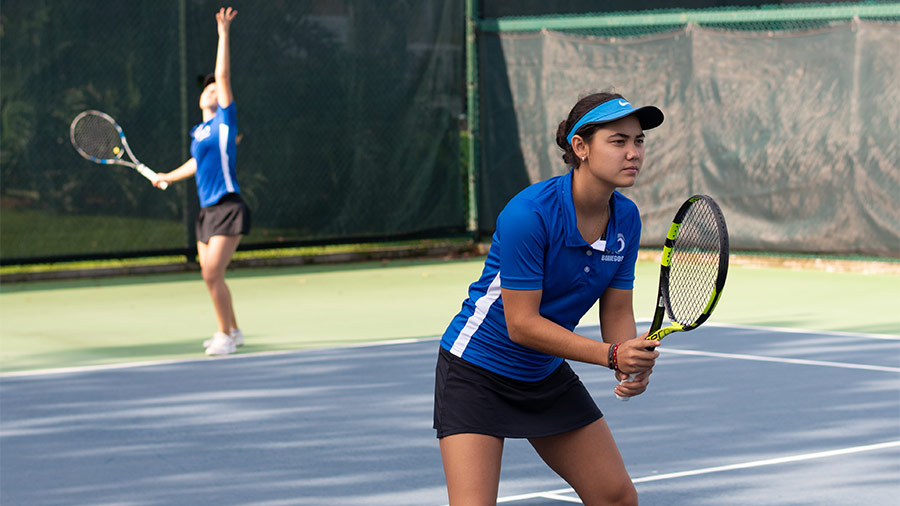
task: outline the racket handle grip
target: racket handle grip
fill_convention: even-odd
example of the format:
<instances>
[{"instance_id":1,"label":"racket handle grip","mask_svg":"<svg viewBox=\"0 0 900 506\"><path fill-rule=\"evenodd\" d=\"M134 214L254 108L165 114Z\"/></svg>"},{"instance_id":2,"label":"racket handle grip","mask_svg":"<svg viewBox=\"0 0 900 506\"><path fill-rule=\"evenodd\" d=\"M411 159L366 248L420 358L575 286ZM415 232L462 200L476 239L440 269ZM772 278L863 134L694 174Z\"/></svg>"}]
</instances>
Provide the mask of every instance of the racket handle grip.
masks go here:
<instances>
[{"instance_id":1,"label":"racket handle grip","mask_svg":"<svg viewBox=\"0 0 900 506\"><path fill-rule=\"evenodd\" d=\"M625 379L620 382L620 384L627 382L632 381L636 378L637 374L638 373L632 373ZM617 399L623 402L627 402L630 398L631 397L624 397L617 394L616 395Z\"/></svg>"},{"instance_id":2,"label":"racket handle grip","mask_svg":"<svg viewBox=\"0 0 900 506\"><path fill-rule=\"evenodd\" d=\"M158 179L158 175L152 170L144 164L138 164L136 168L138 172L151 181L155 183ZM168 182L161 182L158 187L162 190L165 190L168 186Z\"/></svg>"},{"instance_id":3,"label":"racket handle grip","mask_svg":"<svg viewBox=\"0 0 900 506\"><path fill-rule=\"evenodd\" d=\"M670 327L656 332L647 337L646 339L651 340L659 340L666 335L672 331ZM627 382L633 381L637 377L638 373L631 373L628 377L620 382L620 384ZM620 396L616 394L617 399L624 402L628 401L631 397L626 397ZM648 351L654 351L654 347L649 347L645 349Z\"/></svg>"}]
</instances>

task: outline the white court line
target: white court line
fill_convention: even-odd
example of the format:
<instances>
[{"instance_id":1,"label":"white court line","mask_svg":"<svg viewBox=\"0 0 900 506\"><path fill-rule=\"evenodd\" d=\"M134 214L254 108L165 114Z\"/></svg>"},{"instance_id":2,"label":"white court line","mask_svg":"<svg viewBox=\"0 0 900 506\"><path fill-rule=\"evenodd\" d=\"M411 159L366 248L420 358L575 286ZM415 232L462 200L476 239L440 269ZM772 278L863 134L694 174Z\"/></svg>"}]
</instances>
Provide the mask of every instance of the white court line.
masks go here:
<instances>
[{"instance_id":1,"label":"white court line","mask_svg":"<svg viewBox=\"0 0 900 506\"><path fill-rule=\"evenodd\" d=\"M735 470L752 468L804 461L884 449L896 447L900 447L900 440L881 443L820 452L753 461L744 463L713 467L638 478L633 480L634 483L643 483L692 476Z\"/></svg>"},{"instance_id":2,"label":"white court line","mask_svg":"<svg viewBox=\"0 0 900 506\"><path fill-rule=\"evenodd\" d=\"M582 504L581 500L577 497L563 496L563 495L547 493L542 495L541 498L551 499L563 502L568 502L573 503Z\"/></svg>"},{"instance_id":3,"label":"white court line","mask_svg":"<svg viewBox=\"0 0 900 506\"><path fill-rule=\"evenodd\" d=\"M213 360L225 360L299 353L325 349L391 345L433 340L439 339L441 336L377 341L365 343L308 348L297 350L285 350L251 353L241 353L225 356L188 358L106 364L62 368L29 370L0 373L0 378L34 376L123 369L162 365L202 362ZM707 322L704 327L714 327L744 329L789 333L819 335L827 335L900 341L900 336L881 334L861 334L846 332L768 327L734 324ZM640 318L635 322L650 324L650 319ZM822 362L815 365L826 365L831 363ZM590 327L599 327L597 324Z\"/></svg>"},{"instance_id":4,"label":"white court line","mask_svg":"<svg viewBox=\"0 0 900 506\"><path fill-rule=\"evenodd\" d=\"M567 502L582 504L582 502L576 497L563 496L560 494L570 493L574 493L574 489L570 488L566 488L549 491L509 496L498 498L496 502L501 503L520 501L539 498L546 499L552 499Z\"/></svg>"},{"instance_id":5,"label":"white court line","mask_svg":"<svg viewBox=\"0 0 900 506\"><path fill-rule=\"evenodd\" d=\"M632 479L635 484L666 480L729 471L769 466L831 457L891 448L900 447L900 440L812 453L781 457L728 465L655 475ZM564 488L555 490L505 497L498 499L497 503L540 498L554 498L570 502L581 502L568 497L562 498L561 494L574 493L573 488Z\"/></svg>"},{"instance_id":6,"label":"white court line","mask_svg":"<svg viewBox=\"0 0 900 506\"><path fill-rule=\"evenodd\" d=\"M724 358L793 364L832 367L848 369L854 369L900 373L900 368L883 366L810 360L761 356L756 355L736 354L698 351L694 350L676 349L661 347L657 349L662 353L668 353L684 355L705 356L709 357Z\"/></svg>"},{"instance_id":7,"label":"white court line","mask_svg":"<svg viewBox=\"0 0 900 506\"><path fill-rule=\"evenodd\" d=\"M774 331L784 333L823 335L846 337L853 338L853 337L900 341L900 335L868 333L858 333L842 331L834 331L790 328L780 327L771 327L748 325L708 322L703 325L706 327L714 327L731 328L764 331Z\"/></svg>"},{"instance_id":8,"label":"white court line","mask_svg":"<svg viewBox=\"0 0 900 506\"><path fill-rule=\"evenodd\" d=\"M207 357L187 358L92 365L73 367L29 370L0 373L0 378L22 377L98 371L136 368L152 366L191 363L200 363L221 360L231 360L247 358L297 354L307 352L337 349L347 349L369 347L375 347L433 341L437 341L441 336L432 336L434 337L405 338L346 344L321 347L313 347L289 350L281 350L245 353L238 353L227 355Z\"/></svg>"},{"instance_id":9,"label":"white court line","mask_svg":"<svg viewBox=\"0 0 900 506\"><path fill-rule=\"evenodd\" d=\"M871 333L859 333L844 331L836 331L778 327L772 327L753 325L710 322L703 324L704 328L712 327L751 330L765 332L772 332L815 335L834 336L839 337L872 339L900 341L900 335ZM653 318L637 318L635 323L650 325ZM599 328L599 325L587 325L591 327ZM666 319L663 323L671 323Z\"/></svg>"}]
</instances>

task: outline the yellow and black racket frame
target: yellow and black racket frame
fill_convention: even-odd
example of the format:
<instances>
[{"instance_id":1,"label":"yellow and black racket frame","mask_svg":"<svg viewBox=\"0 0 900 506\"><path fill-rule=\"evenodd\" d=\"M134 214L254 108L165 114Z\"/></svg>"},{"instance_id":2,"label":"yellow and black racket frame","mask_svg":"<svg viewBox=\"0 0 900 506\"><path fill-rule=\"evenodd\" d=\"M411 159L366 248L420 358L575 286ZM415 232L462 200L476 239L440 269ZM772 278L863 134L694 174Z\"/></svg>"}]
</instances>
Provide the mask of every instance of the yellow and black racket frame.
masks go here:
<instances>
[{"instance_id":1,"label":"yellow and black racket frame","mask_svg":"<svg viewBox=\"0 0 900 506\"><path fill-rule=\"evenodd\" d=\"M668 231L662 253L659 286L657 296L657 305L648 335L646 339L651 340L660 340L671 332L680 331L687 331L697 328L708 319L720 299L726 279L729 261L729 241L726 223L720 207L714 199L708 195L698 194L686 200L678 210ZM708 205L715 221L718 238L719 254L719 262L715 286L701 314L695 321L688 323L677 321L671 307L669 295L669 276L673 251L676 247L678 236L682 223L690 208L701 201ZM661 329L663 320L666 313L670 317L671 325Z\"/></svg>"}]
</instances>

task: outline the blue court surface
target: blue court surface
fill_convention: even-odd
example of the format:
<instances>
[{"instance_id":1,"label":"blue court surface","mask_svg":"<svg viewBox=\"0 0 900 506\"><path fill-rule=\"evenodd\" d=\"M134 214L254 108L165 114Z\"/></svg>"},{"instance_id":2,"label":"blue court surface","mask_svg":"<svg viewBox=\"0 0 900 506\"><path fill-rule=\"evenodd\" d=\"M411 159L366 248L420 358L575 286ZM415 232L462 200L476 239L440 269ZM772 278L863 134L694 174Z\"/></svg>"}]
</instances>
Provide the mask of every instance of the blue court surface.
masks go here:
<instances>
[{"instance_id":1,"label":"blue court surface","mask_svg":"<svg viewBox=\"0 0 900 506\"><path fill-rule=\"evenodd\" d=\"M437 441L431 428L433 376L437 338L361 346L199 360L2 376L0 388L0 504L12 505L441 505L447 502ZM601 367L572 363L608 419L644 505L894 505L900 496L900 337L710 325L665 339L648 393L629 402L618 402L611 393L615 381L610 371ZM525 506L579 504L574 492L543 464L525 440L509 440L505 448L499 503ZM581 333L597 337L597 326L580 328Z\"/></svg>"}]
</instances>

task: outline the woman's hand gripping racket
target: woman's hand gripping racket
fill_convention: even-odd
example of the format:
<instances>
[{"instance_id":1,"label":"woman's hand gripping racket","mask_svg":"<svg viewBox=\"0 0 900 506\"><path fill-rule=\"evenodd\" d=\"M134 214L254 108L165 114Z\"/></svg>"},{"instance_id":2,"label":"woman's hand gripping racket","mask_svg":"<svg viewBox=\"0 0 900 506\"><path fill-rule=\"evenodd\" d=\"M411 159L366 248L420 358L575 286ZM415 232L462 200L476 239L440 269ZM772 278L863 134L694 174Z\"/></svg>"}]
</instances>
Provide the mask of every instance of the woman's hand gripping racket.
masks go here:
<instances>
[{"instance_id":1,"label":"woman's hand gripping racket","mask_svg":"<svg viewBox=\"0 0 900 506\"><path fill-rule=\"evenodd\" d=\"M696 194L683 203L677 212L667 234L662 256L657 304L647 340L660 340L672 332L693 330L706 321L716 306L724 287L728 267L729 247L727 228L721 209L710 196ZM670 319L671 325L661 329L665 312ZM621 382L633 381L637 374L633 374ZM627 401L628 397L617 396L620 400Z\"/></svg>"},{"instance_id":2,"label":"woman's hand gripping racket","mask_svg":"<svg viewBox=\"0 0 900 506\"><path fill-rule=\"evenodd\" d=\"M70 126L70 139L77 152L86 159L101 164L116 164L133 168L153 183L157 181L158 175L145 165L139 162L131 151L121 128L112 117L102 112L94 110L89 110L81 113L76 116ZM165 181L157 186L164 191L168 185ZM126 152L131 161L121 159Z\"/></svg>"}]
</instances>

